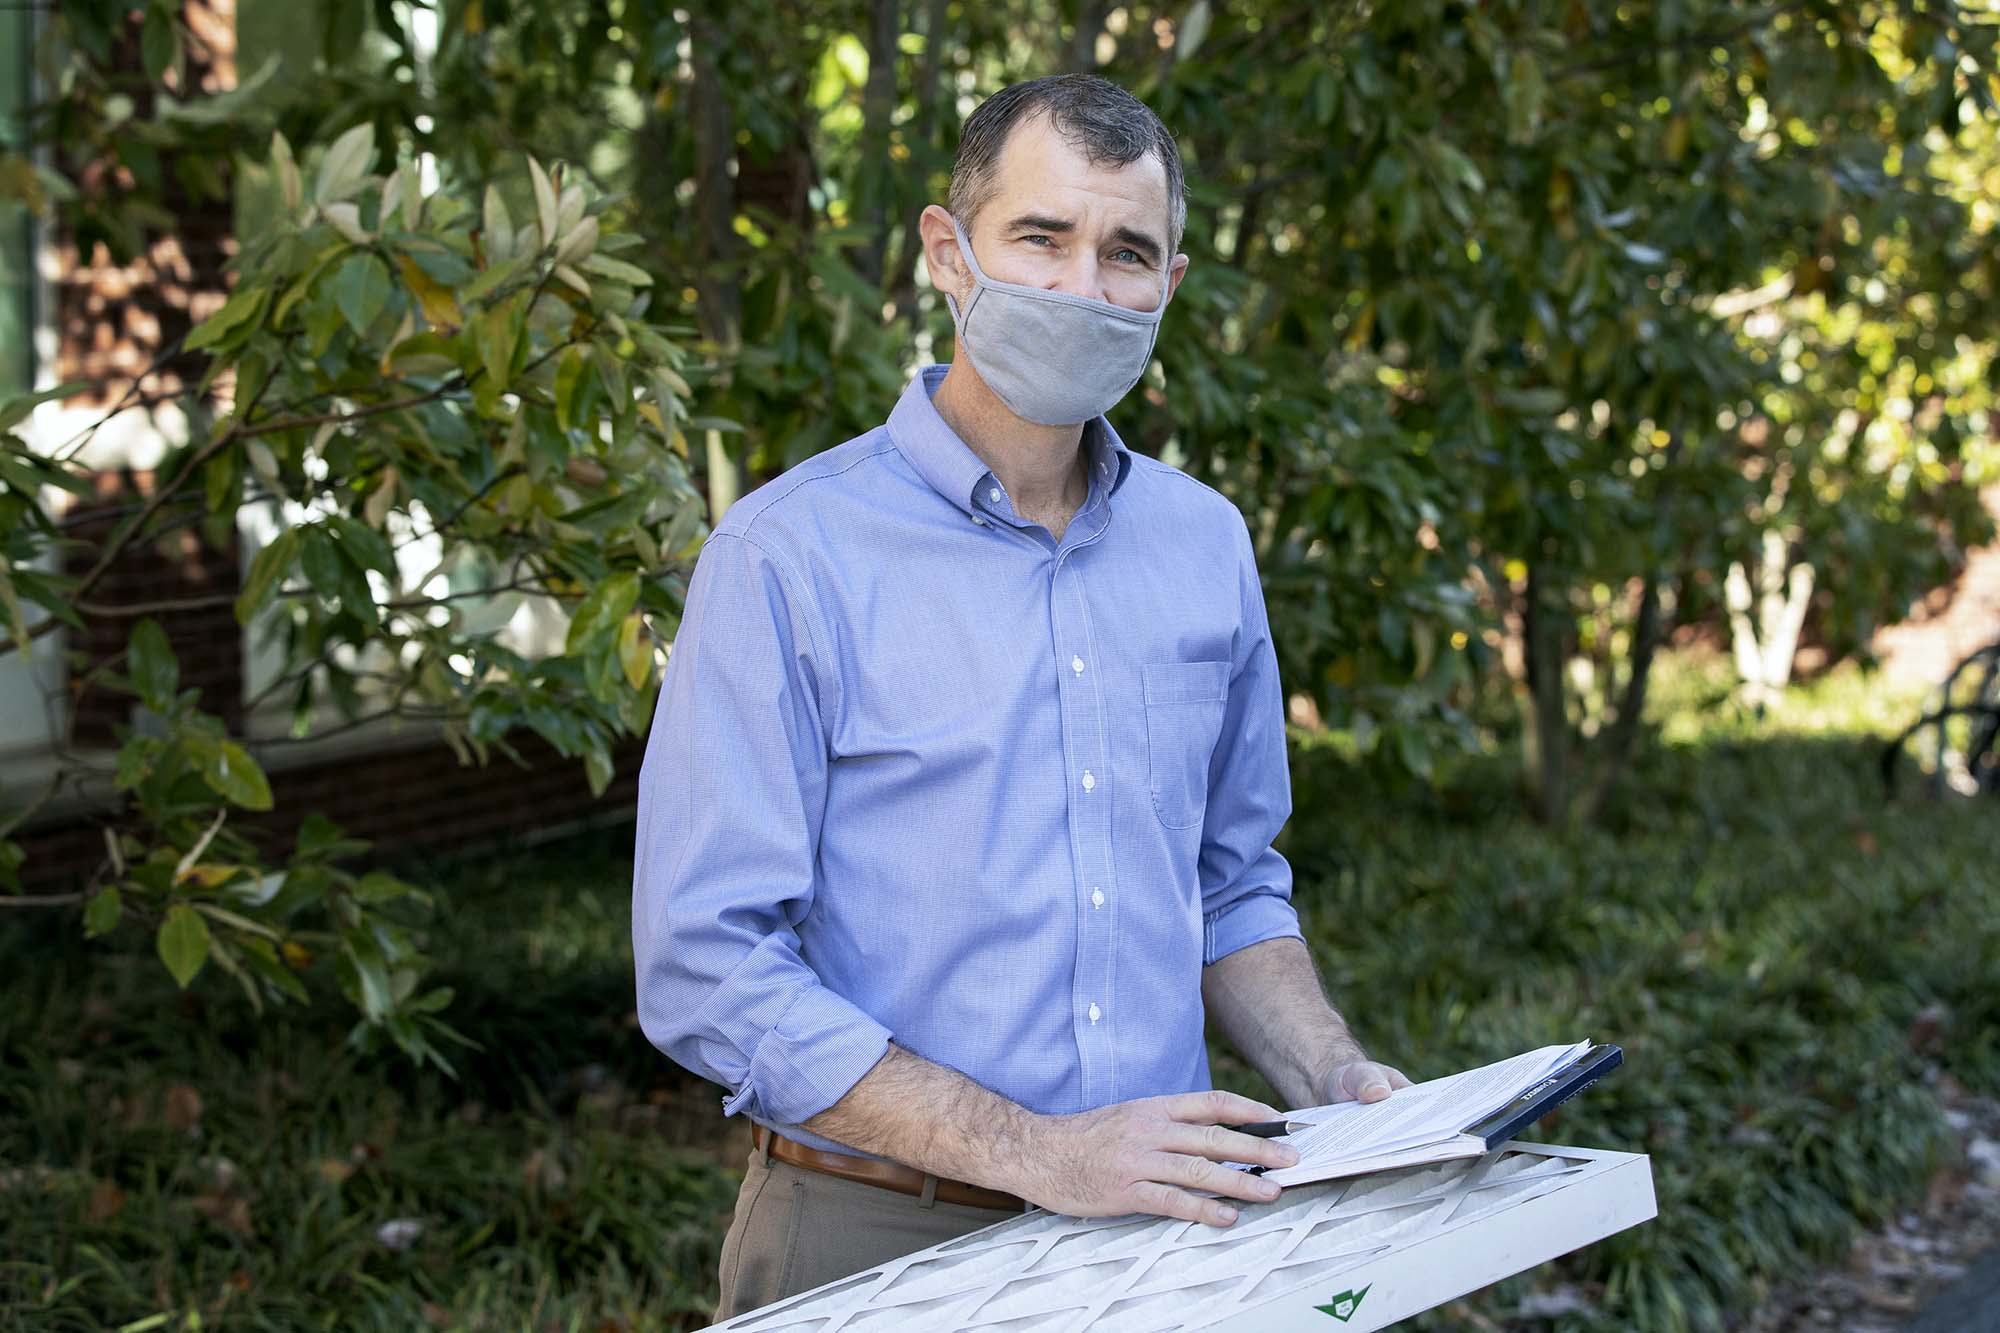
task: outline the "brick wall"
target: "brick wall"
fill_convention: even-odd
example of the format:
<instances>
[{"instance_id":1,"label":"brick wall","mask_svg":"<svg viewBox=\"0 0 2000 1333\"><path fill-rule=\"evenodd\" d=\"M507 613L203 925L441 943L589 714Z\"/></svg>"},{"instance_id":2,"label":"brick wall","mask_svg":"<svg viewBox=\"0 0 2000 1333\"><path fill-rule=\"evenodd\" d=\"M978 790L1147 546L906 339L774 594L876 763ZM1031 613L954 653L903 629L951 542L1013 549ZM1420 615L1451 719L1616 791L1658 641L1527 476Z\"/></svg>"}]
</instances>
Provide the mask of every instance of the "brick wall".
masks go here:
<instances>
[{"instance_id":1,"label":"brick wall","mask_svg":"<svg viewBox=\"0 0 2000 1333\"><path fill-rule=\"evenodd\" d=\"M630 816L644 741L631 740L617 755L614 782L601 799L590 794L582 767L530 736L512 739L529 764L525 769L500 756L487 767L463 768L444 744L404 745L271 771L275 810L266 816L237 815L234 826L252 829L274 859L281 860L304 816L317 810L375 846L374 857L490 845L582 822ZM159 164L174 227L121 264L98 242L82 253L70 237L53 237L53 311L57 333L56 380L90 380L98 387L69 406L106 408L131 394L157 402L198 381L206 365L202 354L157 361L160 353L226 299L225 263L235 249L227 204L185 197L170 160ZM159 543L124 551L89 596L92 607L128 608L170 603L155 613L180 660L182 685L201 689L201 706L239 731L244 697L244 642L231 605L239 583L239 556L233 532L214 545L191 523ZM86 883L107 858L97 820L78 815L24 830L24 882L42 892ZM158 478L149 470L118 469L97 473L97 493L65 516L71 533L89 544L71 560L70 573L89 566L113 524L152 494ZM190 44L189 83L210 94L236 86L234 0L187 0L181 16L201 40ZM74 744L108 748L133 707L129 695L94 689L77 700ZM86 670L124 650L137 615L86 614L87 631L70 636ZM135 183L117 160L67 160L60 165L86 195L111 195ZM139 71L137 9L117 43L114 65ZM225 401L232 388L226 376L213 389Z\"/></svg>"},{"instance_id":2,"label":"brick wall","mask_svg":"<svg viewBox=\"0 0 2000 1333\"><path fill-rule=\"evenodd\" d=\"M89 597L93 608L134 608L171 604L153 613L179 659L182 685L201 688L200 707L220 717L233 730L240 729L243 712L243 635L234 617L233 600L239 588L239 565L235 539L222 547L211 545L190 525L172 533L162 542L126 551L108 569ZM89 544L69 556L68 573L79 574L94 561L108 532L152 493L156 480L152 471L97 472L97 495L71 512L69 533ZM114 727L128 720L134 702L129 695L96 687L74 698L74 743L85 746L115 745ZM84 630L70 632L69 644L92 667L124 651L138 615L86 614Z\"/></svg>"},{"instance_id":3,"label":"brick wall","mask_svg":"<svg viewBox=\"0 0 2000 1333\"><path fill-rule=\"evenodd\" d=\"M591 795L581 761L566 759L535 737L512 739L527 763L525 770L498 754L486 767L461 767L454 753L442 744L372 751L270 773L275 808L266 815L235 813L232 825L250 830L273 862L281 862L305 816L317 811L374 845L364 859L371 863L419 852L479 850L505 846L583 822L618 823L635 810L643 738L630 739L616 754L615 777L601 798ZM80 888L106 860L105 842L96 822L86 817L38 827L20 835L27 854L23 880L36 891L49 892Z\"/></svg>"}]
</instances>

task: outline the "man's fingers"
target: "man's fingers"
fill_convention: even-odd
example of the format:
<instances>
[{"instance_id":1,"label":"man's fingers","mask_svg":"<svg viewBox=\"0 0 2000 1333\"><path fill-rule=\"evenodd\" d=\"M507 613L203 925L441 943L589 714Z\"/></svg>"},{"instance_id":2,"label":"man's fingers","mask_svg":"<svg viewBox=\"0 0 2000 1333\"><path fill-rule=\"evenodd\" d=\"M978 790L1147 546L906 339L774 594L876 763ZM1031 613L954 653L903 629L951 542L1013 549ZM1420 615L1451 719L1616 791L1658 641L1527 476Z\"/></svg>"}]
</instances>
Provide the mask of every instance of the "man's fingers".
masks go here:
<instances>
[{"instance_id":1,"label":"man's fingers","mask_svg":"<svg viewBox=\"0 0 2000 1333\"><path fill-rule=\"evenodd\" d=\"M1209 1158L1162 1151L1152 1157L1146 1173L1151 1180L1167 1182L1193 1189L1208 1190L1234 1199L1257 1203L1268 1202L1276 1198L1281 1191L1276 1185L1248 1172L1225 1166Z\"/></svg>"},{"instance_id":2,"label":"man's fingers","mask_svg":"<svg viewBox=\"0 0 2000 1333\"><path fill-rule=\"evenodd\" d=\"M1218 1162L1233 1161L1276 1168L1293 1165L1298 1161L1297 1149L1276 1139L1260 1138L1215 1125L1189 1126L1171 1132L1156 1144L1159 1149L1167 1152L1201 1156Z\"/></svg>"},{"instance_id":3,"label":"man's fingers","mask_svg":"<svg viewBox=\"0 0 2000 1333\"><path fill-rule=\"evenodd\" d=\"M1132 1193L1141 1211L1161 1216L1225 1227L1234 1222L1238 1211L1225 1200L1199 1197L1156 1180L1137 1184Z\"/></svg>"},{"instance_id":4,"label":"man's fingers","mask_svg":"<svg viewBox=\"0 0 2000 1333\"><path fill-rule=\"evenodd\" d=\"M1282 1113L1278 1109L1237 1094L1218 1089L1205 1092L1179 1094L1166 1098L1163 1110L1170 1119L1190 1123L1252 1123L1280 1118Z\"/></svg>"},{"instance_id":5,"label":"man's fingers","mask_svg":"<svg viewBox=\"0 0 2000 1333\"><path fill-rule=\"evenodd\" d=\"M1340 1089L1349 1097L1362 1102L1376 1102L1388 1096L1395 1088L1412 1086L1409 1080L1391 1067L1373 1061L1362 1061L1346 1066L1341 1072L1339 1081Z\"/></svg>"}]
</instances>

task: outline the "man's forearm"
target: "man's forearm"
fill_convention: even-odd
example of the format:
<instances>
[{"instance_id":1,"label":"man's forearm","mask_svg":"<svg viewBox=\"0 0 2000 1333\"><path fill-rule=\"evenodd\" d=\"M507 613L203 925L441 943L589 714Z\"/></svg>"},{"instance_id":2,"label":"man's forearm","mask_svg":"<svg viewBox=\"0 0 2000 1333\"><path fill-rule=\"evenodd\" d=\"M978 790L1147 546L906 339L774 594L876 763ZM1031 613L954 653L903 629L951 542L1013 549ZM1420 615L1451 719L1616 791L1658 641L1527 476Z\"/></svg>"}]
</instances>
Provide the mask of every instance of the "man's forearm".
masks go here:
<instances>
[{"instance_id":1,"label":"man's forearm","mask_svg":"<svg viewBox=\"0 0 2000 1333\"><path fill-rule=\"evenodd\" d=\"M938 1175L997 1189L1015 1191L1019 1167L1025 1159L1034 1113L979 1084L957 1070L930 1061L891 1042L884 1056L838 1102L803 1122L804 1127L828 1138Z\"/></svg>"},{"instance_id":2,"label":"man's forearm","mask_svg":"<svg viewBox=\"0 0 2000 1333\"><path fill-rule=\"evenodd\" d=\"M1270 1082L1288 1109L1323 1103L1325 1074L1338 1064L1368 1058L1342 1018L1325 997L1306 945L1294 937L1262 941L1229 954L1203 970L1202 993L1206 1011L1238 1051Z\"/></svg>"}]
</instances>

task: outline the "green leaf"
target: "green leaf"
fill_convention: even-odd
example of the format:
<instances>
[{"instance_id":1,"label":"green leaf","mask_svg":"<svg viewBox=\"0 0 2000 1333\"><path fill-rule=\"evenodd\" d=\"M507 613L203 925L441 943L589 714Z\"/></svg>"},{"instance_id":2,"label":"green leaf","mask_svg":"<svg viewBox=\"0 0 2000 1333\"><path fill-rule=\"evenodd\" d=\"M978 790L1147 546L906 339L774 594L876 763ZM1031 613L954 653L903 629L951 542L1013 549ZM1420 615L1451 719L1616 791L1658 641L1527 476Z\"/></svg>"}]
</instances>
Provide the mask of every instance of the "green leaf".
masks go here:
<instances>
[{"instance_id":1,"label":"green leaf","mask_svg":"<svg viewBox=\"0 0 2000 1333\"><path fill-rule=\"evenodd\" d=\"M247 964L250 970L285 996L303 1002L309 998L302 981L277 957L274 946L268 940L252 937L239 940L243 962Z\"/></svg>"},{"instance_id":2,"label":"green leaf","mask_svg":"<svg viewBox=\"0 0 2000 1333\"><path fill-rule=\"evenodd\" d=\"M628 682L635 690L642 689L650 678L655 665L652 641L645 629L643 613L635 610L621 621L618 644L619 658Z\"/></svg>"},{"instance_id":3,"label":"green leaf","mask_svg":"<svg viewBox=\"0 0 2000 1333\"><path fill-rule=\"evenodd\" d=\"M639 581L636 572L623 571L608 578L596 586L580 605L571 622L566 640L566 652L576 654L597 634L608 631L628 614L636 604L639 591Z\"/></svg>"},{"instance_id":4,"label":"green leaf","mask_svg":"<svg viewBox=\"0 0 2000 1333\"><path fill-rule=\"evenodd\" d=\"M268 810L272 805L272 794L267 780L260 767L238 743L224 739L204 755L204 777L219 794L242 808L259 811Z\"/></svg>"},{"instance_id":5,"label":"green leaf","mask_svg":"<svg viewBox=\"0 0 2000 1333\"><path fill-rule=\"evenodd\" d=\"M147 707L164 715L171 710L178 685L178 662L165 633L157 621L149 618L139 621L130 638L129 666L134 688Z\"/></svg>"},{"instance_id":6,"label":"green leaf","mask_svg":"<svg viewBox=\"0 0 2000 1333\"><path fill-rule=\"evenodd\" d=\"M122 898L115 884L101 889L90 897L84 909L83 920L86 938L101 937L116 927L122 915Z\"/></svg>"},{"instance_id":7,"label":"green leaf","mask_svg":"<svg viewBox=\"0 0 2000 1333\"><path fill-rule=\"evenodd\" d=\"M71 576L56 577L25 568L17 568L11 573L19 594L41 607L63 623L80 631L85 629L85 623L72 606L68 592L78 580Z\"/></svg>"},{"instance_id":8,"label":"green leaf","mask_svg":"<svg viewBox=\"0 0 2000 1333\"><path fill-rule=\"evenodd\" d=\"M432 280L446 288L457 288L474 278L474 270L467 259L444 243L424 234L398 231L390 233L384 238L407 256Z\"/></svg>"},{"instance_id":9,"label":"green leaf","mask_svg":"<svg viewBox=\"0 0 2000 1333\"><path fill-rule=\"evenodd\" d=\"M183 351L198 350L220 342L241 326L251 322L260 314L270 295L269 288L261 287L239 288L224 304L189 332L183 342Z\"/></svg>"},{"instance_id":10,"label":"green leaf","mask_svg":"<svg viewBox=\"0 0 2000 1333\"><path fill-rule=\"evenodd\" d=\"M373 122L365 122L351 128L340 136L324 155L315 187L315 202L322 204L338 198L352 189L366 173L375 154Z\"/></svg>"},{"instance_id":11,"label":"green leaf","mask_svg":"<svg viewBox=\"0 0 2000 1333\"><path fill-rule=\"evenodd\" d=\"M376 570L394 583L397 573L394 552L388 540L382 532L364 522L345 517L333 519L337 534L345 551L359 566Z\"/></svg>"},{"instance_id":12,"label":"green leaf","mask_svg":"<svg viewBox=\"0 0 2000 1333\"><path fill-rule=\"evenodd\" d=\"M236 601L236 619L245 626L267 602L297 559L302 530L295 527L285 529L258 553Z\"/></svg>"},{"instance_id":13,"label":"green leaf","mask_svg":"<svg viewBox=\"0 0 2000 1333\"><path fill-rule=\"evenodd\" d=\"M643 268L598 252L588 255L576 264L581 271L607 277L634 287L650 286L654 279Z\"/></svg>"},{"instance_id":14,"label":"green leaf","mask_svg":"<svg viewBox=\"0 0 2000 1333\"><path fill-rule=\"evenodd\" d=\"M234 87L219 93L201 93L193 101L181 102L162 94L158 99L155 118L162 122L176 121L207 126L240 125L246 118L256 115L260 90L277 72L283 61L278 52L270 52L255 72L245 77L240 75ZM296 200L291 200L287 206L296 208Z\"/></svg>"},{"instance_id":15,"label":"green leaf","mask_svg":"<svg viewBox=\"0 0 2000 1333\"><path fill-rule=\"evenodd\" d=\"M576 390L582 376L588 367L588 362L581 348L573 345L565 350L559 360L555 380L554 394L557 424L567 429L577 424L572 414L577 395Z\"/></svg>"},{"instance_id":16,"label":"green leaf","mask_svg":"<svg viewBox=\"0 0 2000 1333\"><path fill-rule=\"evenodd\" d=\"M610 397L612 411L616 414L629 410L631 396L624 374L623 360L602 341L592 340L588 347L601 384Z\"/></svg>"},{"instance_id":17,"label":"green leaf","mask_svg":"<svg viewBox=\"0 0 2000 1333\"><path fill-rule=\"evenodd\" d=\"M32 646L29 636L29 628L13 582L5 565L0 562L0 609L4 609L12 642L18 647L25 660L31 656Z\"/></svg>"},{"instance_id":18,"label":"green leaf","mask_svg":"<svg viewBox=\"0 0 2000 1333\"><path fill-rule=\"evenodd\" d=\"M1413 727L1402 727L1396 734L1398 754L1404 765L1418 777L1428 779L1432 766L1432 757L1428 742L1420 731Z\"/></svg>"},{"instance_id":19,"label":"green leaf","mask_svg":"<svg viewBox=\"0 0 2000 1333\"><path fill-rule=\"evenodd\" d=\"M478 317L476 338L486 375L489 392L499 393L509 386L520 315L517 302L510 301L489 307Z\"/></svg>"},{"instance_id":20,"label":"green leaf","mask_svg":"<svg viewBox=\"0 0 2000 1333\"><path fill-rule=\"evenodd\" d=\"M1515 50L1510 57L1508 78L1503 93L1507 124L1507 136L1510 143L1521 144L1531 142L1540 126L1545 89L1545 81L1540 63L1526 51Z\"/></svg>"},{"instance_id":21,"label":"green leaf","mask_svg":"<svg viewBox=\"0 0 2000 1333\"><path fill-rule=\"evenodd\" d=\"M1495 402L1514 411L1527 415L1552 415L1560 412L1566 406L1567 398L1561 389L1550 386L1496 389L1493 395Z\"/></svg>"},{"instance_id":22,"label":"green leaf","mask_svg":"<svg viewBox=\"0 0 2000 1333\"><path fill-rule=\"evenodd\" d=\"M586 776L593 796L601 796L608 786L614 775L612 763L608 755L601 749L593 749L585 755Z\"/></svg>"},{"instance_id":23,"label":"green leaf","mask_svg":"<svg viewBox=\"0 0 2000 1333\"><path fill-rule=\"evenodd\" d=\"M392 282L386 265L373 253L362 252L350 255L334 278L333 291L342 316L357 335L363 335L380 313L390 294Z\"/></svg>"},{"instance_id":24,"label":"green leaf","mask_svg":"<svg viewBox=\"0 0 2000 1333\"><path fill-rule=\"evenodd\" d=\"M379 1020L393 1008L394 1003L387 962L373 934L366 930L350 928L342 931L343 960L351 970L363 1011L371 1020Z\"/></svg>"},{"instance_id":25,"label":"green leaf","mask_svg":"<svg viewBox=\"0 0 2000 1333\"><path fill-rule=\"evenodd\" d=\"M19 455L8 449L0 446L0 480L4 480L10 489L32 504L38 503L40 491L43 481L37 462L32 456Z\"/></svg>"},{"instance_id":26,"label":"green leaf","mask_svg":"<svg viewBox=\"0 0 2000 1333\"><path fill-rule=\"evenodd\" d=\"M9 430L27 417L32 410L41 403L67 398L92 387L94 382L85 379L67 382L40 392L12 397L0 404L0 431Z\"/></svg>"},{"instance_id":27,"label":"green leaf","mask_svg":"<svg viewBox=\"0 0 2000 1333\"><path fill-rule=\"evenodd\" d=\"M158 954L180 987L185 988L202 967L208 957L210 942L209 929L203 917L186 903L176 903L168 909L157 935L156 944Z\"/></svg>"},{"instance_id":28,"label":"green leaf","mask_svg":"<svg viewBox=\"0 0 2000 1333\"><path fill-rule=\"evenodd\" d=\"M301 565L306 579L317 592L330 598L338 595L345 576L338 551L327 527L323 524L295 530L301 533Z\"/></svg>"},{"instance_id":29,"label":"green leaf","mask_svg":"<svg viewBox=\"0 0 2000 1333\"><path fill-rule=\"evenodd\" d=\"M169 69L180 69L181 42L171 10L158 2L148 7L141 31L141 50L143 66L149 80L158 84Z\"/></svg>"},{"instance_id":30,"label":"green leaf","mask_svg":"<svg viewBox=\"0 0 2000 1333\"><path fill-rule=\"evenodd\" d=\"M458 293L461 304L469 305L482 299L502 286L529 271L533 261L533 256L522 256L505 260L487 267Z\"/></svg>"},{"instance_id":31,"label":"green leaf","mask_svg":"<svg viewBox=\"0 0 2000 1333\"><path fill-rule=\"evenodd\" d=\"M497 266L510 257L514 227L503 199L495 185L489 183L484 191L481 233L482 245L490 265ZM494 272L494 268L489 266L488 273ZM466 300L476 299L467 294Z\"/></svg>"},{"instance_id":32,"label":"green leaf","mask_svg":"<svg viewBox=\"0 0 2000 1333\"><path fill-rule=\"evenodd\" d=\"M436 1013L447 1007L455 996L454 988L440 985L412 999L406 1007L413 1012Z\"/></svg>"},{"instance_id":33,"label":"green leaf","mask_svg":"<svg viewBox=\"0 0 2000 1333\"><path fill-rule=\"evenodd\" d=\"M412 886L385 872L372 871L362 877L353 884L350 890L356 900L371 905L395 900L409 895L414 891Z\"/></svg>"},{"instance_id":34,"label":"green leaf","mask_svg":"<svg viewBox=\"0 0 2000 1333\"><path fill-rule=\"evenodd\" d=\"M528 159L532 185L536 203L541 244L545 247L554 241L558 223L558 196L549 177L535 158L531 154Z\"/></svg>"}]
</instances>

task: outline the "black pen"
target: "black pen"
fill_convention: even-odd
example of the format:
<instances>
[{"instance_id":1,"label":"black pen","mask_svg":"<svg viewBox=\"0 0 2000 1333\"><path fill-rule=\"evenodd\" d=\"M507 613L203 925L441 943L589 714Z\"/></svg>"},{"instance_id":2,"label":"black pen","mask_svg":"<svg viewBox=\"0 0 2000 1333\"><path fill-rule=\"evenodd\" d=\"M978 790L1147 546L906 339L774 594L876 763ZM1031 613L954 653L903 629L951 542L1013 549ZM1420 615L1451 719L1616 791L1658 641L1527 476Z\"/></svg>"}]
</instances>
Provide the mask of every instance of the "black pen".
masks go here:
<instances>
[{"instance_id":1,"label":"black pen","mask_svg":"<svg viewBox=\"0 0 2000 1333\"><path fill-rule=\"evenodd\" d=\"M1219 1126L1256 1137L1269 1138L1280 1137L1303 1131L1312 1127L1312 1122L1293 1120L1281 1120L1244 1124Z\"/></svg>"}]
</instances>

